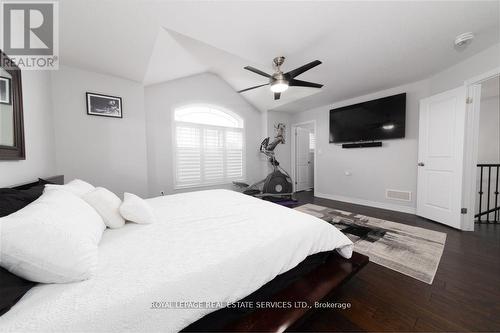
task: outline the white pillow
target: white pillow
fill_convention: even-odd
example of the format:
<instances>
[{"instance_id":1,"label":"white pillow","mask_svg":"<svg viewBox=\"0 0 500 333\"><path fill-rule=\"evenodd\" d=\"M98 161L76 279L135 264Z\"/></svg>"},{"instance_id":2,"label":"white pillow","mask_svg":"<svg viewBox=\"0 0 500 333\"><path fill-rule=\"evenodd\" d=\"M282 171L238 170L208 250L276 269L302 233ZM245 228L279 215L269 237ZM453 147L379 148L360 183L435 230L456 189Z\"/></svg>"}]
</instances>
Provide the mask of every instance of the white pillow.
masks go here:
<instances>
[{"instance_id":1,"label":"white pillow","mask_svg":"<svg viewBox=\"0 0 500 333\"><path fill-rule=\"evenodd\" d=\"M76 179L64 185L60 185L50 184L45 185L44 192L49 190L56 189L60 189L71 192L71 193L75 194L80 197L94 190L95 188L94 186L86 182L79 179Z\"/></svg>"},{"instance_id":2,"label":"white pillow","mask_svg":"<svg viewBox=\"0 0 500 333\"><path fill-rule=\"evenodd\" d=\"M82 199L86 201L89 205L93 207L102 218L107 227L112 228L121 228L125 224L125 220L123 218L120 214L119 209L122 202L120 198L110 191L101 187L99 187L94 190L84 195L83 195Z\"/></svg>"},{"instance_id":3,"label":"white pillow","mask_svg":"<svg viewBox=\"0 0 500 333\"><path fill-rule=\"evenodd\" d=\"M149 224L155 222L156 218L152 209L146 201L139 197L133 194L129 193L124 193L124 200L120 207L120 212L123 218L128 221L137 223L142 224Z\"/></svg>"},{"instance_id":4,"label":"white pillow","mask_svg":"<svg viewBox=\"0 0 500 333\"><path fill-rule=\"evenodd\" d=\"M64 283L89 279L97 268L98 260L98 244L102 236L105 226L101 218L91 206L77 196L67 191L48 191L35 201L24 208L6 217L0 218L0 265L14 274L32 281L44 283Z\"/></svg>"}]
</instances>

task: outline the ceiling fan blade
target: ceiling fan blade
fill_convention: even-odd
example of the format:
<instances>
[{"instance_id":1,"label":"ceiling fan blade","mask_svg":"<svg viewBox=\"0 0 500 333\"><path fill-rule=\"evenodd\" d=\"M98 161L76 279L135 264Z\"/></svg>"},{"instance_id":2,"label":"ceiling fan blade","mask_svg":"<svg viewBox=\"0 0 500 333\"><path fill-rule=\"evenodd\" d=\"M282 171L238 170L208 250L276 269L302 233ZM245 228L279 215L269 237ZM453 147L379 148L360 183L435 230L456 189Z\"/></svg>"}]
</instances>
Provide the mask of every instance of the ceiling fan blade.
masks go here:
<instances>
[{"instance_id":1,"label":"ceiling fan blade","mask_svg":"<svg viewBox=\"0 0 500 333\"><path fill-rule=\"evenodd\" d=\"M270 83L265 83L267 84L263 84L251 87L238 91L236 92L240 93L250 90L258 88L264 86L268 85Z\"/></svg>"},{"instance_id":2,"label":"ceiling fan blade","mask_svg":"<svg viewBox=\"0 0 500 333\"><path fill-rule=\"evenodd\" d=\"M313 88L320 88L324 85L305 81L293 79L289 81L289 86L310 87Z\"/></svg>"},{"instance_id":3,"label":"ceiling fan blade","mask_svg":"<svg viewBox=\"0 0 500 333\"><path fill-rule=\"evenodd\" d=\"M275 92L274 95L274 100L279 100L281 95L281 93L277 92Z\"/></svg>"},{"instance_id":4,"label":"ceiling fan blade","mask_svg":"<svg viewBox=\"0 0 500 333\"><path fill-rule=\"evenodd\" d=\"M293 78L315 67L321 64L322 62L318 60L316 60L293 70L285 74L285 75L291 77L289 78Z\"/></svg>"},{"instance_id":5,"label":"ceiling fan blade","mask_svg":"<svg viewBox=\"0 0 500 333\"><path fill-rule=\"evenodd\" d=\"M245 69L255 73L263 76L268 78L272 78L270 77L272 76L260 70L250 66L247 66L243 68Z\"/></svg>"}]
</instances>

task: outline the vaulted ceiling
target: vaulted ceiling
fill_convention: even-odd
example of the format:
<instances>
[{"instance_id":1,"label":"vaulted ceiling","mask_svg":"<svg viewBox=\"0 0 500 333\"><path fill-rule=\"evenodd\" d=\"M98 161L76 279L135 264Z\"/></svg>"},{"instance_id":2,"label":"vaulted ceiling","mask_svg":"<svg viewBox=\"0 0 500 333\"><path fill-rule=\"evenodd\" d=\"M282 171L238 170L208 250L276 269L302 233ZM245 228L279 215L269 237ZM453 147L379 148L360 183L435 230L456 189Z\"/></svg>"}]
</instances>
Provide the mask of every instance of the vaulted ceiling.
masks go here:
<instances>
[{"instance_id":1,"label":"vaulted ceiling","mask_svg":"<svg viewBox=\"0 0 500 333\"><path fill-rule=\"evenodd\" d=\"M324 84L322 89L292 87L284 93L279 101L274 101L268 86L241 94L259 110L299 111L425 78L495 44L500 42L500 1L386 2L380 1L364 2L234 1L159 1L105 0L60 0L60 57L61 63L142 82L147 85L175 79L207 71L217 74L236 90L264 83L266 79L243 69L247 64L272 73L272 58L281 55L287 57L283 69L287 71L316 59L324 63L297 78ZM477 38L464 49L458 51L453 44L454 36L471 30Z\"/></svg>"}]
</instances>

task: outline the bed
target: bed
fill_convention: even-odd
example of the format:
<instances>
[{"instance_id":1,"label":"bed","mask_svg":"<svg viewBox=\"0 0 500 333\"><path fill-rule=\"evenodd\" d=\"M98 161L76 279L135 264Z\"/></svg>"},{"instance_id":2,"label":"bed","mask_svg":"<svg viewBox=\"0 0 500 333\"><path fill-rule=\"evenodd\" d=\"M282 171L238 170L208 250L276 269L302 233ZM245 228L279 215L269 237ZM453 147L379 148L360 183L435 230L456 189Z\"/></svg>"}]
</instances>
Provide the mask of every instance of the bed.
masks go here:
<instances>
[{"instance_id":1,"label":"bed","mask_svg":"<svg viewBox=\"0 0 500 333\"><path fill-rule=\"evenodd\" d=\"M229 322L209 321L219 312L225 318L224 311L252 295L258 295L260 290L300 267L311 258L322 256L316 264L275 289L270 288L263 294L266 300L305 301L309 303L323 299L365 265L368 258L352 252L353 244L346 236L324 221L294 210L228 190L209 190L158 197L147 200L158 217L158 222L150 225L126 224L124 228L105 231L99 246L99 265L96 277L82 282L62 284L39 284L30 289L19 302L0 318L2 332L38 331L49 332L128 332L198 330L223 329L240 331L249 330L282 331L299 322L311 309L305 308L264 308L241 312ZM215 322L220 326L204 327Z\"/></svg>"}]
</instances>

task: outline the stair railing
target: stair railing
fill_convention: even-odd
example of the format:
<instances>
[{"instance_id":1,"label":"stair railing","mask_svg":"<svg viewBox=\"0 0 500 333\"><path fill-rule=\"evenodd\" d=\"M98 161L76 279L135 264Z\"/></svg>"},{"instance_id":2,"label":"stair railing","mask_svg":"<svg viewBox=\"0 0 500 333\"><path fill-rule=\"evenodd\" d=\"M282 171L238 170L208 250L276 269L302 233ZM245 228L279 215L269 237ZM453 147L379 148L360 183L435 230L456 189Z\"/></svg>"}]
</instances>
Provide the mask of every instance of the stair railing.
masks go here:
<instances>
[{"instance_id":1,"label":"stair railing","mask_svg":"<svg viewBox=\"0 0 500 333\"><path fill-rule=\"evenodd\" d=\"M478 214L475 213L476 223L499 223L500 218L499 185L499 178L500 164L478 164L480 176L479 174L480 181L479 186ZM492 179L492 175L495 175L494 179Z\"/></svg>"}]
</instances>

